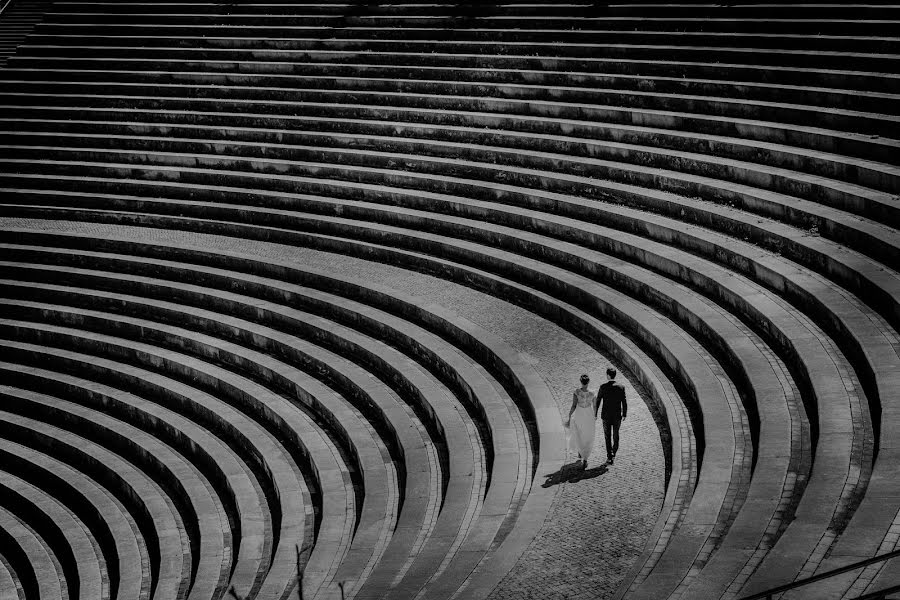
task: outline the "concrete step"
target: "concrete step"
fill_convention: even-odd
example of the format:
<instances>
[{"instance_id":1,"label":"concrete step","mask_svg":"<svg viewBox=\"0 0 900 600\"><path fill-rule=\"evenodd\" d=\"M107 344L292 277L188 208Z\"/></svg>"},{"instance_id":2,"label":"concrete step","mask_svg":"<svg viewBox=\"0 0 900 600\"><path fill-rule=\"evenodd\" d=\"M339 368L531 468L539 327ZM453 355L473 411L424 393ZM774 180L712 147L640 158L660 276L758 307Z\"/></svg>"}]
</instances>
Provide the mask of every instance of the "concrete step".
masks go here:
<instances>
[{"instance_id":1,"label":"concrete step","mask_svg":"<svg viewBox=\"0 0 900 600\"><path fill-rule=\"evenodd\" d=\"M636 205L714 227L746 219L741 236L759 239L764 246L788 247L797 243L797 228L821 234L895 269L900 262L897 234L891 227L868 218L848 215L844 209L863 212L851 204L832 206L712 178L600 160L559 157L576 163L567 174L529 168L533 162L551 158L538 155L529 158L527 166L494 164L490 162L360 150L293 146L276 150L289 158L255 158L255 148L247 143L225 157L218 154L14 146L0 149L0 153L24 157L0 161L21 174L0 179L5 187L14 188L51 174L65 189L77 185L88 191L135 194L133 179L158 180L161 173L178 182L170 185L169 198L182 186L230 185L241 188L293 192L300 180L308 192L335 197L358 199L362 188L378 194L385 185L491 201L499 197L506 204L511 193L520 198L540 194L535 187L563 195ZM884 222L898 218L889 194L869 191L866 215L880 216ZM742 211L729 210L733 206L782 223L790 233L777 237L761 229L768 228L764 219L747 219ZM672 192L694 193L696 200L632 185L645 182ZM599 180L589 176L604 168L605 175L618 177L622 183ZM88 182L115 177L127 179L121 183L92 185ZM49 153L55 160L44 159Z\"/></svg>"},{"instance_id":2,"label":"concrete step","mask_svg":"<svg viewBox=\"0 0 900 600\"><path fill-rule=\"evenodd\" d=\"M551 163L556 173L651 185L651 181L662 187L663 176L675 181L666 186L674 191L694 182L698 195L720 204L734 202L734 192L744 192L744 203L769 191L768 197L781 203L780 208L763 212L767 216L778 216L789 222L809 222L811 215L790 218L786 205L803 198L816 214L818 204L887 222L900 221L892 193L900 189L900 166L867 164L863 175L885 191L816 174L806 174L779 166L770 166L696 152L658 148L648 144L589 141L571 137L453 129L447 133L448 141L437 141L445 135L435 129L412 126L399 137L326 131L229 129L226 140L212 128L96 125L78 128L77 124L60 127L77 131L45 133L40 131L0 133L0 156L32 155L54 160L82 159L115 162L134 160L131 156L158 156L164 152L176 155L168 160L177 161L182 156L217 157L220 162L234 158L267 159L280 164L305 161L378 169L392 168L402 159L405 170L465 176L465 166L490 164L495 173L508 166L512 176L524 171L547 172ZM230 170L264 170L252 163L250 169L237 162ZM784 155L780 153L765 162L775 162ZM442 158L455 160L449 165L437 161ZM501 179L508 182L513 178L504 172ZM157 164L165 164L165 158L156 158ZM718 184L724 190L708 189ZM815 158L797 157L798 162Z\"/></svg>"},{"instance_id":3,"label":"concrete step","mask_svg":"<svg viewBox=\"0 0 900 600\"><path fill-rule=\"evenodd\" d=\"M505 483L504 486L499 486L499 482L495 482L492 487L496 489L500 489L506 485ZM547 449L547 444L545 443L546 444L542 444L542 449L545 454L548 450ZM528 508L527 505L521 510L526 510L527 512ZM520 551L525 548L520 548L519 552ZM490 494L494 494L493 490ZM491 495L487 498L490 499ZM555 407L553 410L556 411ZM537 385L535 384L530 384L533 385ZM504 478L506 477L505 475Z\"/></svg>"},{"instance_id":4,"label":"concrete step","mask_svg":"<svg viewBox=\"0 0 900 600\"><path fill-rule=\"evenodd\" d=\"M450 98L457 108L470 97L549 101L564 95L568 104L603 105L628 105L651 109L682 111L761 119L764 109L774 114L764 116L769 119L809 125L816 114L827 108L840 112L845 122L864 132L867 122L896 116L896 94L737 82L722 82L673 78L649 80L645 77L585 74L580 83L575 76L557 79L562 85L542 82L545 76L539 73L527 78L520 71L507 71L510 81L460 80L458 70L435 73L453 79L398 79L390 77L263 75L216 73L136 71L21 70L6 68L3 81L8 93L45 94L51 92L70 94L97 94L101 85L105 95L145 96L151 86L159 97L182 97L189 93L201 98L218 97L225 99L266 99L271 102L296 101L299 96L306 102L328 97L333 101L355 94L371 103L406 104L418 98L418 107L426 97ZM501 79L505 74L500 71L489 71L493 79ZM842 121L832 116L836 129Z\"/></svg>"},{"instance_id":5,"label":"concrete step","mask_svg":"<svg viewBox=\"0 0 900 600\"><path fill-rule=\"evenodd\" d=\"M27 345L8 345L16 350L16 361L32 366L52 364L55 372L67 374L55 376L60 382L87 375L93 380L90 387L97 387L96 381L106 381L116 387L108 388L118 400L164 416L166 411L156 404L167 405L202 424L208 430L217 432L258 471L259 486L268 497L272 521L266 529L263 549L267 554L266 566L270 569L271 556L283 535L282 524L289 526L299 518L297 512L285 514L284 509L303 504L299 517L305 528L313 529L313 513L309 491L295 467L287 463L286 452L269 440L271 436L262 429L259 424L203 392L172 380L134 367L125 368L113 361L63 350ZM248 553L252 557L255 541L248 536L245 549L251 551L234 557L241 561ZM67 393L80 393L80 387L64 387ZM235 565L234 577L242 574ZM253 585L259 588L261 575L257 580ZM134 390L134 396L123 390ZM287 568L275 562L274 567ZM53 385L45 380L42 385Z\"/></svg>"},{"instance_id":6,"label":"concrete step","mask_svg":"<svg viewBox=\"0 0 900 600\"><path fill-rule=\"evenodd\" d=\"M152 477L164 487L172 503L177 507L190 548L188 552L175 558L180 561L187 560L191 570L189 576L178 582L179 588L184 588L189 597L208 597L224 589L227 578L230 549L227 520L220 502L212 492L209 485L190 464L170 449L132 431L127 432L137 436L129 438L104 430L107 434L105 438L85 440L88 445L126 445L133 454L142 452L150 456L151 460L143 459L142 468L149 468ZM10 428L33 419L11 414L3 414L4 426ZM92 422L75 420L78 428L89 428ZM35 444L30 438L33 434L24 433L19 440L26 440L28 444ZM42 423L54 421L46 418L33 420ZM59 423L69 430L71 424ZM132 462L141 459L131 456ZM31 430L27 424L21 427ZM207 515L203 520L198 515Z\"/></svg>"},{"instance_id":7,"label":"concrete step","mask_svg":"<svg viewBox=\"0 0 900 600\"><path fill-rule=\"evenodd\" d=\"M826 390L818 395L823 398L828 395L829 392L827 390L828 386L826 385L822 387L827 389ZM814 335L815 338L822 337L819 335ZM657 285L652 287L659 287L659 283ZM789 334L788 337L792 337ZM827 404L831 405L831 402ZM852 485L851 483L851 488L849 489L852 489ZM827 381L827 376L826 379Z\"/></svg>"},{"instance_id":8,"label":"concrete step","mask_svg":"<svg viewBox=\"0 0 900 600\"><path fill-rule=\"evenodd\" d=\"M335 67L317 65L303 69L290 65L282 72L243 70L236 72L208 68L205 64L184 70L159 61L149 69L146 64L47 64L43 59L8 63L3 76L7 81L42 82L61 81L74 86L85 82L187 84L198 86L220 85L274 89L288 88L311 89L322 86L337 90L420 93L451 92L461 95L475 95L476 89L486 96L507 96L543 99L558 96L564 91L569 101L603 104L611 93L625 91L658 95L687 95L720 99L729 98L806 106L822 106L864 112L896 114L892 105L900 97L897 93L867 92L858 90L729 80L696 79L687 77L577 72L555 72L513 69L448 69L418 68L372 65L350 65ZM42 90L29 83L28 89Z\"/></svg>"},{"instance_id":9,"label":"concrete step","mask_svg":"<svg viewBox=\"0 0 900 600\"><path fill-rule=\"evenodd\" d=\"M14 571L11 571L4 560L0 560L0 597L4 600L18 600L21 592L21 585Z\"/></svg>"},{"instance_id":10,"label":"concrete step","mask_svg":"<svg viewBox=\"0 0 900 600\"><path fill-rule=\"evenodd\" d=\"M405 483L401 482L404 499L398 527L407 532L412 532L412 537L407 540L411 545L421 530L427 532L428 528L421 520L431 518L441 500L440 471L436 461L428 457L427 443L422 440L417 432L421 429L421 435L427 435L424 428L413 423L405 410L396 404L400 401L397 396L381 392L377 383L365 381L360 384L386 411L400 435L403 462L397 466L403 468ZM377 523L368 518L364 525L357 524L354 543L359 543L360 549L351 548L354 560L358 561L366 543L371 543L371 535L378 537ZM378 491L379 486L373 483L367 491L368 500L364 507L364 514L371 514L370 505L379 506ZM369 468L374 456L363 456L366 466L364 474L368 482L376 475ZM309 399L317 406L328 406L329 393ZM417 385L425 391L431 384L421 385L425 378L414 375L412 389ZM333 376L360 380L351 369L345 368L346 375ZM331 370L333 366L310 357L318 367ZM402 536L396 536L392 542L397 549L403 547ZM254 314L258 309L256 304L260 301L256 300L246 309ZM431 392L432 400L447 401L438 398L437 392ZM167 291L178 296L180 287ZM377 461L383 461L382 452L377 452ZM337 410L341 415L340 406L331 406L331 410ZM349 426L350 421L344 414L345 423ZM390 519L392 514L385 514L383 518ZM389 363L384 363L386 368L390 371ZM319 335L327 333L319 329ZM344 572L352 572L349 566ZM353 432L351 438L360 434ZM164 293L163 297L173 297ZM190 299L189 295L182 299ZM407 373L415 373L407 369ZM406 553L411 550L407 546ZM361 566L365 567L365 560Z\"/></svg>"},{"instance_id":11,"label":"concrete step","mask_svg":"<svg viewBox=\"0 0 900 600\"><path fill-rule=\"evenodd\" d=\"M22 445L4 440L0 444L0 450L8 470L13 470L34 485L42 485L46 491L61 490L67 504L87 526L102 550L105 563L109 573L109 595L113 598L148 598L150 589L149 560L146 544L135 521L110 492L104 490L99 484L82 473L47 455Z\"/></svg>"},{"instance_id":12,"label":"concrete step","mask_svg":"<svg viewBox=\"0 0 900 600\"><path fill-rule=\"evenodd\" d=\"M739 64L821 69L825 59L830 68L896 74L900 65L898 55L833 50L812 51L771 48L742 48L729 46L640 45L598 43L559 45L521 43L492 45L463 42L455 46L446 42L439 46L427 41L418 42L404 41L397 48L382 40L370 40L368 47L360 45L344 50L326 39L314 44L298 40L293 43L300 48L270 40L259 40L257 44L234 38L208 37L193 43L166 38L97 36L61 35L42 35L34 32L27 40L28 55L80 55L81 48L95 49L106 56L121 51L121 57L133 55L137 47L141 53L174 52L199 59L222 55L232 56L236 53L262 58L277 56L321 62L351 62L365 56L390 56L389 64L440 64L442 60L470 67L475 60L502 60L505 55L516 61L531 60L540 65L571 61L579 65L575 70L585 70L585 65L599 59L612 60L666 62L674 60L709 64L710 55L726 59L726 64Z\"/></svg>"},{"instance_id":13,"label":"concrete step","mask_svg":"<svg viewBox=\"0 0 900 600\"><path fill-rule=\"evenodd\" d=\"M826 19L822 18L773 18L762 15L741 19L712 17L596 16L584 11L570 11L561 15L522 15L510 14L501 8L473 3L471 10L449 5L443 14L424 15L366 14L362 11L353 14L352 9L343 14L321 15L300 6L290 11L284 5L274 14L245 13L243 6L236 5L223 11L206 11L189 7L176 11L121 12L100 7L82 7L81 11L60 6L47 13L45 21L52 24L100 24L104 26L127 26L136 23L166 26L193 25L200 27L214 26L332 28L458 29L463 30L501 28L505 30L556 30L566 36L578 31L658 31L684 33L744 33L830 35L875 37L890 36L900 24L900 20L851 18Z\"/></svg>"},{"instance_id":14,"label":"concrete step","mask_svg":"<svg viewBox=\"0 0 900 600\"><path fill-rule=\"evenodd\" d=\"M346 2L294 2L277 4L232 3L243 14L276 14L302 11L312 14L332 14L341 15L349 13L396 15L439 15L475 8L471 5L483 4L485 10L517 15L567 15L576 10L578 14L615 17L708 17L750 18L755 17L809 19L834 18L886 19L898 16L900 12L896 5L862 5L843 3L832 3L817 5L817 10L812 14L807 10L808 5L793 3L732 5L692 3L647 5L637 4L605 5L581 1L561 3L507 2L500 4L466 2L449 4L440 3L426 4L414 2L394 2L390 4L367 2L351 5ZM111 12L134 13L180 11L216 11L224 5L220 2L169 2L158 4L143 2L58 1L56 5L69 11L88 10L102 10Z\"/></svg>"},{"instance_id":15,"label":"concrete step","mask_svg":"<svg viewBox=\"0 0 900 600\"><path fill-rule=\"evenodd\" d=\"M527 461L523 463L523 456L529 453L526 439L516 440L524 435L524 428L510 423L509 412L516 409L510 406L503 406L503 401L498 398L493 400L485 394L494 388L475 372L465 368L460 359L450 358L456 366L445 365L433 367L436 372L440 370L452 373L461 371L448 377L473 381L466 384L468 403L475 404L488 421L489 436L488 441L493 443L494 447L490 449L488 464L492 475L488 474L492 483L490 489L484 493L487 514L481 517L482 520L502 522L509 516L509 511L514 509L519 497L528 484L527 471L522 472L522 467L527 467ZM232 315L251 312L258 312L261 308L258 301L253 301L252 307L229 304L221 307L222 311ZM65 290L67 295L64 299L58 294L53 295L55 299L97 308L106 304L105 299L95 297L91 300L80 301L69 296L70 290ZM404 344L413 348L418 344L425 348L441 345L438 338L426 336L425 340L413 342L409 337ZM208 296L207 291L202 298L193 299L190 303L199 306L222 305L225 299L215 299ZM158 312L158 307L142 304L143 308L137 308L128 312L140 315L145 318ZM446 482L452 495L457 494L466 487L463 481L458 481L455 476L452 481ZM186 290L179 292L169 288L153 294L161 298L184 296ZM282 355L290 352L289 348L303 347L301 342L287 338L284 347L278 353ZM447 413L443 405L431 401L434 407L430 409L439 415ZM183 313L184 318L163 319L181 323L198 319ZM111 307L117 312L121 311L121 303L128 303L126 296L115 295L119 308ZM384 366L387 371L393 370L388 364L402 364L403 358L399 355ZM267 329L256 326L253 338L258 341ZM446 416L440 426L443 431L453 431ZM451 466L451 473L470 470L463 465ZM12 281L3 288L7 294L13 293L16 286ZM42 283L40 296L50 299L45 294L51 291ZM127 285L127 281L117 281L113 287L120 289ZM386 348L380 350L380 356L390 357L391 351ZM410 334L397 331L391 334L392 339ZM319 329L315 335L319 337L327 334L325 329ZM345 346L344 353L353 353L355 348ZM30 295L28 290L22 290L21 294L25 299ZM476 529L484 534L485 526L480 524ZM352 377L352 372L345 368L342 372ZM366 498L376 493L367 489ZM296 320L303 317L296 313L291 318ZM358 320L363 317L356 315L353 319ZM275 315L268 317L267 321L271 321ZM444 349L443 353L446 357L449 353ZM515 476L516 470L520 472L519 477ZM435 355L435 360L444 360ZM215 316L204 316L208 320ZM516 429L522 430L517 436ZM505 501L507 508L502 509ZM336 327L331 323L332 331ZM466 551L464 545L460 551ZM270 336L276 335L270 332ZM277 344L273 341L269 344Z\"/></svg>"},{"instance_id":16,"label":"concrete step","mask_svg":"<svg viewBox=\"0 0 900 600\"><path fill-rule=\"evenodd\" d=\"M311 527L312 509L308 495L304 493L305 484L298 482L299 474L295 465L280 461L279 451L274 448L268 434L254 436L254 445L263 449L261 455L275 478L281 504L280 524L273 524L278 534L277 540L273 537L273 551L274 557L260 589L264 590L269 587L293 588L296 569L295 543L305 547L312 540L304 539L304 535L312 536ZM59 344L70 344L75 350L84 349L102 353L104 349L114 357L119 348L114 338L109 339L86 333L61 328L55 341ZM339 516L333 517L331 507L322 519L322 527L333 525L335 519L342 523L348 516L344 510L346 503L343 477L326 477L324 466L320 484L328 494L327 498L340 499L340 512ZM328 444L321 444L322 451L315 449L309 460L319 459L320 464L326 466L335 460L335 454L328 448ZM193 374L200 381L220 373L213 367L200 365L188 360L186 364L197 364ZM177 355L170 353L154 359L170 369L185 369L184 363L177 361ZM35 339L48 334L46 328L37 328L33 325L23 324L24 329L32 332ZM252 397L256 403L260 400L243 390L253 390L255 384L246 381L246 386L239 393L247 403ZM234 376L215 379L220 388L228 391ZM108 360L104 364L105 370L112 370L115 376L115 362ZM183 402L192 397L169 394L174 399ZM318 442L317 435L308 435L309 443ZM313 431L311 422L306 421L305 431ZM267 418L274 420L278 418L271 410ZM97 338L109 345L98 347ZM289 415L299 422L303 425L303 418ZM285 490L298 490L292 494L284 494ZM294 431L304 431L299 425ZM200 402L207 399L200 394ZM16 339L33 339L17 336ZM237 398L228 400L234 403ZM224 409L218 408L221 415Z\"/></svg>"},{"instance_id":17,"label":"concrete step","mask_svg":"<svg viewBox=\"0 0 900 600\"><path fill-rule=\"evenodd\" d=\"M211 85L118 83L2 80L6 89L0 95L0 102L7 104L38 103L42 105L103 108L134 108L208 111L212 108L281 114L310 106L314 114L320 104L369 104L387 107L426 110L464 110L474 112L504 112L535 116L581 120L590 119L596 114L607 114L616 107L629 113L636 110L691 113L694 119L704 120L702 116L740 120L776 122L786 125L816 128L895 139L900 138L897 116L821 107L703 96L655 94L651 92L618 90L578 90L564 102L554 101L541 86L495 86L490 90L497 95L481 95L479 84L470 85L472 95L447 94L447 82L417 83L414 89L397 89L398 83L391 81L384 82L385 91L346 89L323 90L320 83L304 89ZM347 79L344 84L351 87L355 80Z\"/></svg>"},{"instance_id":18,"label":"concrete step","mask_svg":"<svg viewBox=\"0 0 900 600\"><path fill-rule=\"evenodd\" d=\"M151 597L185 598L192 576L190 544L181 515L174 499L168 496L149 476L116 454L88 441L84 438L47 424L9 414L4 414L4 439L44 452L75 469L86 474L112 492L133 517L147 543L150 564L151 580L150 591ZM52 585L51 578L42 576L37 579L38 586ZM25 586L25 572L16 566L17 573ZM62 578L56 578L55 586L58 591ZM55 597L43 590L40 597ZM50 572L42 567L44 573Z\"/></svg>"},{"instance_id":19,"label":"concrete step","mask_svg":"<svg viewBox=\"0 0 900 600\"><path fill-rule=\"evenodd\" d=\"M698 397L693 401L701 404L706 423L718 422L720 411L727 415L720 425L705 431L706 449L714 453L708 456L728 456L727 462L719 464L711 458L705 462L700 474L697 493L708 499L717 497L724 501L727 492L734 487L730 497L735 498L742 485L733 475L735 434L728 430L732 427L732 410L740 410L737 400L716 399L722 388L722 380L715 376L696 346L686 345L683 333L656 343L658 348L666 348L665 360L677 361L679 371L690 373L691 389L697 390ZM638 317L622 321L612 315L623 309L632 310L630 301L620 297L613 303L598 298L589 300L594 306L598 302L603 302L604 310L613 310L607 318L615 318L618 322L643 323L649 321ZM687 541L695 544L698 552L712 532L712 527L704 527L706 533ZM693 507L685 517L687 522L704 517L702 508ZM713 514L718 515L721 503L705 505L706 508L712 506ZM587 284L592 294L602 293L596 284ZM728 519L728 512L733 505L728 501L722 518ZM678 533L668 547L680 545ZM666 335L662 329L650 335ZM684 556L688 561L684 568L689 567L692 557ZM686 358L691 355L699 357L691 362ZM748 460L753 451L743 454ZM660 317L654 317L654 329ZM705 377L710 377L708 385L703 382ZM574 292L576 298L585 292ZM697 527L690 527L689 531L697 531ZM710 369L709 376L705 375L705 369ZM453 253L447 253L447 258L453 257ZM717 522L713 515L712 523ZM749 442L749 433L746 438Z\"/></svg>"},{"instance_id":20,"label":"concrete step","mask_svg":"<svg viewBox=\"0 0 900 600\"><path fill-rule=\"evenodd\" d=\"M4 542L4 557L11 565L22 588L23 592L51 600L61 600L68 597L62 574L57 571L55 557L49 552L41 538L12 513L0 506L0 537Z\"/></svg>"},{"instance_id":21,"label":"concrete step","mask_svg":"<svg viewBox=\"0 0 900 600\"><path fill-rule=\"evenodd\" d=\"M230 581L247 590L265 574L264 564L270 557L264 542L267 530L271 536L271 516L265 511L260 484L250 481L243 465L238 462L223 445L197 426L166 411L147 412L140 407L145 401L121 391L96 383L21 365L0 364L6 379L34 392L54 393L53 403L48 404L32 397L17 397L16 412L25 416L56 415L56 423L68 420L97 423L108 430L118 431L117 425L124 421L141 432L133 437L140 440L148 433L161 439L190 459L215 490L227 515L233 551ZM59 398L77 399L78 405ZM115 415L115 419L108 418L107 414Z\"/></svg>"},{"instance_id":22,"label":"concrete step","mask_svg":"<svg viewBox=\"0 0 900 600\"><path fill-rule=\"evenodd\" d=\"M27 526L41 536L59 562L70 598L97 598L105 600L109 598L108 576L105 567L105 563L97 551L95 540L82 522L63 504L53 496L5 470L0 483L4 507L19 518Z\"/></svg>"},{"instance_id":23,"label":"concrete step","mask_svg":"<svg viewBox=\"0 0 900 600\"><path fill-rule=\"evenodd\" d=\"M205 37L197 34L204 32L226 40L277 40L296 46L297 41L325 39L332 48L357 47L391 39L395 49L408 48L407 43L436 45L448 42L472 42L494 46L500 44L541 43L550 45L571 44L614 43L650 45L730 46L772 49L846 51L869 53L897 54L900 49L900 40L890 37L839 35L740 33L673 31L621 31L602 28L587 30L548 29L544 30L508 29L502 27L456 28L405 27L401 28L351 27L281 26L275 23L257 26L184 24L180 25L152 24L136 20L120 24L45 22L35 27L35 33L49 36L76 35L87 41L101 36L116 37L154 37L180 40L187 43ZM235 46L235 42L225 41L227 47ZM395 42L399 36L407 42Z\"/></svg>"},{"instance_id":24,"label":"concrete step","mask_svg":"<svg viewBox=\"0 0 900 600\"><path fill-rule=\"evenodd\" d=\"M50 0L44 0L29 2L19 0L5 4L2 8L2 18L0 18L0 69L4 66L8 57L14 55L19 45L23 43L34 28L44 17L46 12L54 2Z\"/></svg>"},{"instance_id":25,"label":"concrete step","mask_svg":"<svg viewBox=\"0 0 900 600\"><path fill-rule=\"evenodd\" d=\"M276 382L280 379L285 383L275 385L292 395L299 394L309 395L309 392L298 387L298 384L307 383L305 379L284 364L271 360L266 364L266 360L260 355L245 351L241 355L241 351L230 344L219 342L215 349L221 356L231 352L236 355L233 361L245 364L257 363L255 368L265 372L260 374L256 378ZM448 420L445 416L441 425L451 440L450 449L460 457L451 459L451 470L450 485L448 496L442 499L447 515L443 513L438 521L438 526L445 520L450 520L460 527L459 518L454 519L452 511L446 509L462 494L467 494L466 477L460 477L459 473L469 473L470 478L473 470L472 465L467 465L462 458L465 454L465 448L456 448L456 440L453 440L454 431L457 438L461 435L466 436L465 428L460 432L458 427ZM385 514L390 498L386 497L386 492L378 493L379 486L373 484L359 494L360 500L365 497L367 504L361 509L356 509L351 505L346 509L351 515L358 516L360 512L365 519L354 524L354 529L358 531L367 532L371 529L375 528L376 539L383 537L377 530L386 519L390 519L390 514ZM163 307L148 304L144 301L143 305L146 310L140 310L136 307L134 312L143 316L152 316L165 321L181 322L192 319L201 323L200 317L206 322L204 329L209 329L210 333L214 333L214 322L218 317L212 313L191 314L190 309L184 309L174 316L183 316L184 320L165 315L161 315ZM334 577L333 570L337 568L339 561L322 566L312 559L305 572L305 583L311 594L315 593L317 588L328 585L329 579ZM242 337L255 339L261 349L266 349L270 351L276 349L279 354L286 354L290 352L291 346L283 345L276 339L277 333L268 331L270 338L266 340L265 329L256 328L252 335L247 330ZM345 553L354 552L354 559L359 560L367 547L367 541L361 538L357 548L350 544L350 536L331 541L335 544L344 544L339 550ZM327 545L330 538L320 531L316 544L316 553L326 553ZM316 406L329 406L328 394L317 395L306 401ZM156 339L152 336L148 335L157 325L145 322L142 326L143 335L141 339L147 341ZM362 460L370 466L372 460L379 460L383 472L384 466L381 451L374 456L366 457ZM226 324L219 325L223 329L235 327L239 324L232 319ZM361 449L357 448L352 448L344 452L345 455L358 455ZM359 437L359 433L355 432L350 434L344 433L345 437L351 440ZM446 415L447 411L441 406L437 406L437 413ZM97 314L93 313L95 320L103 319L102 313ZM346 574L353 574L353 570L349 567L344 569ZM340 419L340 413L330 419L336 422ZM113 327L102 327L101 330L118 330ZM361 561L360 570L367 565L367 561ZM171 314L178 307L169 307L168 310ZM191 344L197 344L201 342L197 339L192 339ZM366 480L371 481L372 474L367 474ZM412 498L409 507L414 507L415 503ZM318 386L311 389L319 391L322 386ZM280 336L289 342L291 338L284 336ZM178 335L169 331L168 336ZM353 377L354 373L350 372L346 375ZM290 390L284 389L287 385L291 386ZM128 305L123 298L119 299ZM323 518L328 519L327 513ZM229 364L232 360L225 360ZM244 370L249 370L245 365ZM113 323L111 319L107 323ZM338 517L332 516L332 520ZM480 475L475 473L476 478ZM373 549L369 548L370 554ZM313 558L317 557L314 552ZM17 310L12 311L19 314Z\"/></svg>"},{"instance_id":26,"label":"concrete step","mask_svg":"<svg viewBox=\"0 0 900 600\"><path fill-rule=\"evenodd\" d=\"M784 85L839 88L894 93L898 92L898 75L873 71L871 63L866 70L849 70L838 57L829 57L827 65L794 66L772 66L749 61L726 63L674 60L660 50L660 60L584 57L575 58L510 55L368 52L364 54L314 51L189 48L169 48L29 45L24 46L20 54L11 58L11 63L19 68L93 69L114 66L121 70L145 70L271 73L312 73L320 69L334 74L349 73L360 66L390 65L396 71L409 74L416 72L432 73L456 68L464 73L491 70L545 72L548 77L560 73L598 73L729 81L742 81Z\"/></svg>"},{"instance_id":27,"label":"concrete step","mask_svg":"<svg viewBox=\"0 0 900 600\"><path fill-rule=\"evenodd\" d=\"M438 138L458 139L450 132L474 130L485 136L490 129L494 135L537 134L549 137L571 137L639 144L647 133L660 147L707 152L713 150L722 157L755 162L777 157L782 163L772 165L803 172L825 160L835 163L820 175L842 179L839 173L853 166L864 169L865 161L896 165L895 155L900 149L900 142L880 137L866 137L811 127L782 125L773 122L732 120L699 115L621 111L610 108L591 114L592 120L553 118L549 116L509 115L493 112L446 111L398 107L351 105L304 105L300 116L251 111L227 112L229 106L258 107L255 103L227 103L215 112L196 106L189 112L140 108L110 109L85 107L4 105L5 123L27 123L31 130L66 131L69 127L82 132L88 127L105 127L107 121L116 123L137 122L138 131L152 131L153 125L196 126L215 138L217 131L292 129L319 131L365 132L371 135L385 135L396 130L399 137L418 137L411 133L420 129ZM79 111L86 121L76 121L68 127L62 118L70 111ZM734 147L743 146L768 150L759 157ZM851 181L880 188L876 182ZM795 153L809 158L798 162ZM16 127L5 125L4 130L15 131ZM633 125L632 120L643 121L643 125ZM705 143L709 146L684 146Z\"/></svg>"}]
</instances>

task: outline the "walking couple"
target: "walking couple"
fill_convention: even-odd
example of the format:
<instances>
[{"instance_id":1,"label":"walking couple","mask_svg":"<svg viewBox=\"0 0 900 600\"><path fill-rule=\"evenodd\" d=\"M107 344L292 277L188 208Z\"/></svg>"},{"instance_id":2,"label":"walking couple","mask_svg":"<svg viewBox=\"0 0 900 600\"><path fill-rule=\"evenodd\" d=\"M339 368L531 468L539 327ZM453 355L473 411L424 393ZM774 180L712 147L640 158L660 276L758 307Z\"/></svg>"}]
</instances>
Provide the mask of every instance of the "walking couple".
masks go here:
<instances>
[{"instance_id":1,"label":"walking couple","mask_svg":"<svg viewBox=\"0 0 900 600\"><path fill-rule=\"evenodd\" d=\"M595 423L598 413L603 423L608 464L613 464L619 445L619 431L621 423L627 416L627 406L624 387L615 380L617 373L613 367L606 370L608 381L600 386L596 394L590 391L588 387L590 379L586 373L580 377L581 387L575 390L566 426L570 449L579 454L582 469L587 468L587 461L592 449L595 433Z\"/></svg>"}]
</instances>

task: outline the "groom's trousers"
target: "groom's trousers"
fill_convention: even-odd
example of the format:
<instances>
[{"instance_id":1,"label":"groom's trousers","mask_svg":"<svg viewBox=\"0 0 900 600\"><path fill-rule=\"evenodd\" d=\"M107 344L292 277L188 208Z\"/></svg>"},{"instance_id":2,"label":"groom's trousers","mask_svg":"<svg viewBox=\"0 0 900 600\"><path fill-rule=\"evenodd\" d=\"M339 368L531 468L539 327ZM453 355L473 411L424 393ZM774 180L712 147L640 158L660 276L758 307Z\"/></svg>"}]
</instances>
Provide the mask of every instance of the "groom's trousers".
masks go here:
<instances>
[{"instance_id":1,"label":"groom's trousers","mask_svg":"<svg viewBox=\"0 0 900 600\"><path fill-rule=\"evenodd\" d=\"M613 420L609 420L603 419L603 427L605 439L607 456L609 458L613 457L617 452L619 444L619 431L621 423L621 419Z\"/></svg>"}]
</instances>

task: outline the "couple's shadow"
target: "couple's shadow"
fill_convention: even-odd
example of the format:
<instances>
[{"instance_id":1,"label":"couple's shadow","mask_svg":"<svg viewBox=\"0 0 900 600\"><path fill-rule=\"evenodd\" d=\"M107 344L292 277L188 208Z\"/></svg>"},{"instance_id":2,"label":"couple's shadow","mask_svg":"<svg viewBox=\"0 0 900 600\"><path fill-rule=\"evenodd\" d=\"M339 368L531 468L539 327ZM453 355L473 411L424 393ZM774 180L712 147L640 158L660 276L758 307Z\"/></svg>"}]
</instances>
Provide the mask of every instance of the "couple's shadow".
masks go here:
<instances>
[{"instance_id":1,"label":"couple's shadow","mask_svg":"<svg viewBox=\"0 0 900 600\"><path fill-rule=\"evenodd\" d=\"M609 471L608 466L605 464L587 469L580 468L580 460L576 462L564 465L556 472L545 476L546 480L541 486L546 488L565 483L576 483L583 480L595 478L603 475Z\"/></svg>"}]
</instances>

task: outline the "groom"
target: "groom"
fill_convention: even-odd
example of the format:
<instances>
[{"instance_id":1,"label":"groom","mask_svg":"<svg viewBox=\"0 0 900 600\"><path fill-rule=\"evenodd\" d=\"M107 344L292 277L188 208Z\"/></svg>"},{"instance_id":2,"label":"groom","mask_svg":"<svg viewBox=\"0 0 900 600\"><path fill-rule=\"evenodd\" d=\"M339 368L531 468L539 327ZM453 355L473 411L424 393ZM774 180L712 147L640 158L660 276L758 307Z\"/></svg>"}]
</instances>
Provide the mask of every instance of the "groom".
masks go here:
<instances>
[{"instance_id":1,"label":"groom","mask_svg":"<svg viewBox=\"0 0 900 600\"><path fill-rule=\"evenodd\" d=\"M627 404L624 386L615 381L617 373L615 369L610 367L606 370L608 381L600 386L597 395L597 400L595 406L595 419L598 411L602 420L606 446L608 464L613 464L619 445L619 431L621 423L627 416Z\"/></svg>"}]
</instances>

